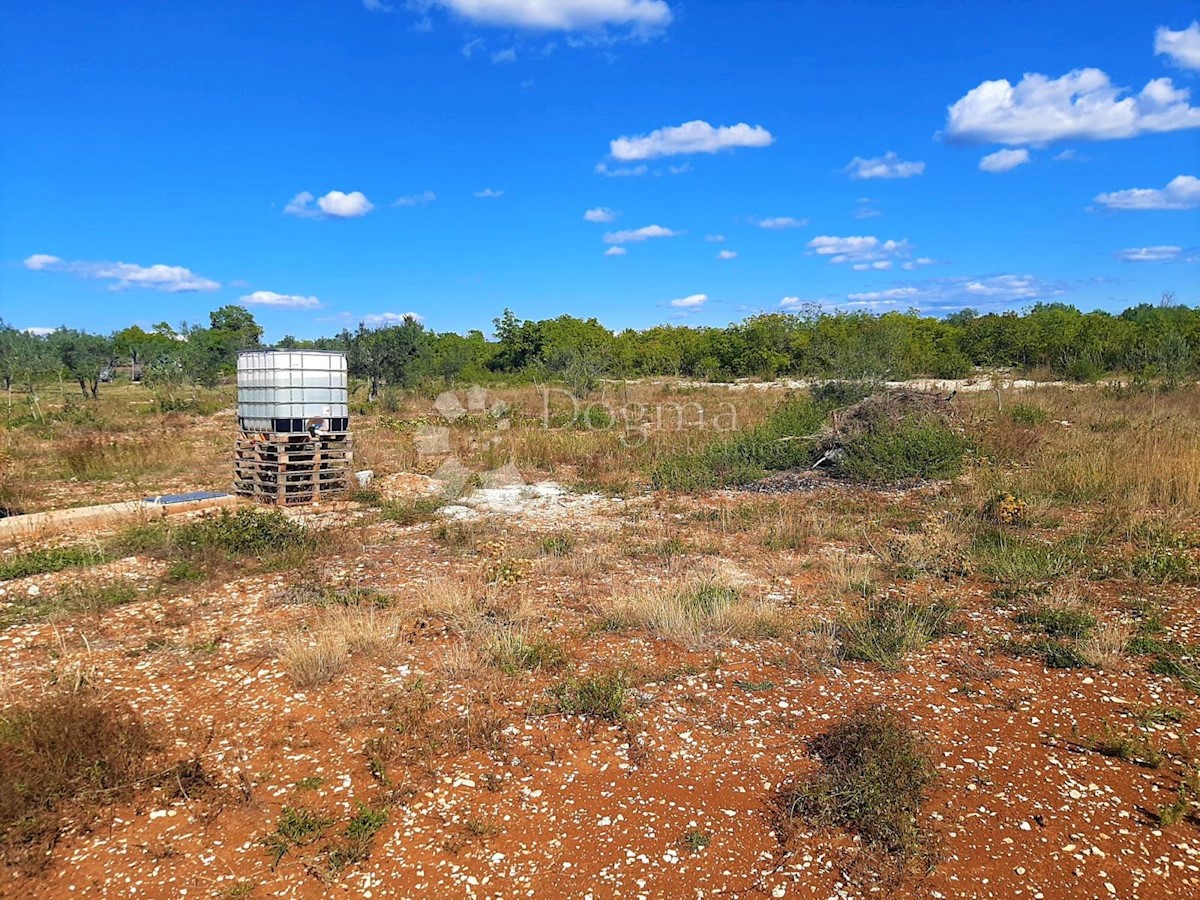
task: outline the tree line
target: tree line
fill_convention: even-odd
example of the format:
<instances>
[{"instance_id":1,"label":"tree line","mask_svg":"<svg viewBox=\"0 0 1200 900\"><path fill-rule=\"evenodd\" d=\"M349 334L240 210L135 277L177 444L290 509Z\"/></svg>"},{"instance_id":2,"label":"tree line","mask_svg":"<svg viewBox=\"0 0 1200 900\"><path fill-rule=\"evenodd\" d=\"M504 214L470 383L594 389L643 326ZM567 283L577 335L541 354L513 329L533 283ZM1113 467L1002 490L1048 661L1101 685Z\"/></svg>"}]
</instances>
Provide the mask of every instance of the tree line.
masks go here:
<instances>
[{"instance_id":1,"label":"tree line","mask_svg":"<svg viewBox=\"0 0 1200 900\"><path fill-rule=\"evenodd\" d=\"M434 332L411 316L398 324L369 328L364 324L331 337L306 340L286 336L275 348L345 351L351 376L365 382L373 399L386 386L410 387L426 382L483 381L496 378L561 379L580 396L605 377L673 376L706 380L739 378L816 377L899 379L921 376L957 378L979 369L1037 370L1083 383L1110 374L1175 383L1195 374L1200 366L1200 309L1175 305L1168 294L1159 304L1142 303L1117 314L1081 311L1064 303L1039 303L1024 311L980 314L968 308L939 319L910 312L826 313L817 308L757 315L724 327L662 325L643 330L610 331L596 320L564 315L551 319L523 320L507 309L493 321L494 334ZM210 313L208 326L160 323L147 331L135 325L105 336L65 327L44 335L30 334L0 322L0 374L8 391L15 385L36 394L37 385L52 378L75 383L84 397L96 397L102 384L121 371L151 387L214 386L234 373L238 351L262 348L263 331L247 309L230 304Z\"/></svg>"}]
</instances>

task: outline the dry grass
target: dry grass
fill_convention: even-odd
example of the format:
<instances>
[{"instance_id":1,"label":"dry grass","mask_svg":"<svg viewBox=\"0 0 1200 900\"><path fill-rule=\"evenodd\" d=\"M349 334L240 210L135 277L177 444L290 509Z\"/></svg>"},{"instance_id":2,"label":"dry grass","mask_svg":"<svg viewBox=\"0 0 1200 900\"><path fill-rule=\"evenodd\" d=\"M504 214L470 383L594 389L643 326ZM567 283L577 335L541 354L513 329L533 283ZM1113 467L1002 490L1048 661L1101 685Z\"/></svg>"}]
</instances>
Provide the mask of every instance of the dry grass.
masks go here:
<instances>
[{"instance_id":1,"label":"dry grass","mask_svg":"<svg viewBox=\"0 0 1200 900\"><path fill-rule=\"evenodd\" d=\"M823 554L819 565L822 581L830 596L841 599L855 597L863 598L873 594L881 580L878 562L873 556L851 553L832 547L829 552Z\"/></svg>"},{"instance_id":2,"label":"dry grass","mask_svg":"<svg viewBox=\"0 0 1200 900\"><path fill-rule=\"evenodd\" d=\"M296 686L302 690L327 684L344 671L350 659L350 653L342 636L334 632L317 632L313 634L298 633L285 636L280 654L280 662Z\"/></svg>"},{"instance_id":3,"label":"dry grass","mask_svg":"<svg viewBox=\"0 0 1200 900\"><path fill-rule=\"evenodd\" d=\"M769 601L745 598L739 589L727 580L694 577L677 587L665 587L615 598L602 605L601 612L604 627L613 630L628 628L644 628L659 637L689 648L713 645L732 637L751 638L780 637L795 629L788 614Z\"/></svg>"},{"instance_id":4,"label":"dry grass","mask_svg":"<svg viewBox=\"0 0 1200 900\"><path fill-rule=\"evenodd\" d=\"M1102 670L1111 671L1119 670L1127 664L1126 648L1134 635L1134 630L1130 625L1122 623L1106 623L1095 628L1093 632L1079 641L1077 649L1081 659L1089 665Z\"/></svg>"}]
</instances>

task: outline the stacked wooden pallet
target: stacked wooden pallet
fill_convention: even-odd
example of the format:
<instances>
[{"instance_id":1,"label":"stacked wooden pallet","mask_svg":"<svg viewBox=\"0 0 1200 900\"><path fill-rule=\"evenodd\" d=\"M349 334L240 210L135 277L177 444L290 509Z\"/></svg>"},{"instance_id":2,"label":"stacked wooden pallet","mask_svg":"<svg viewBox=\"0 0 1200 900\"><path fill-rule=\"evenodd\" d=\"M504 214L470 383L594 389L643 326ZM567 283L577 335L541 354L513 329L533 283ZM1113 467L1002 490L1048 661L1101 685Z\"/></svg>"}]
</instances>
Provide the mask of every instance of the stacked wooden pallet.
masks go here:
<instances>
[{"instance_id":1,"label":"stacked wooden pallet","mask_svg":"<svg viewBox=\"0 0 1200 900\"><path fill-rule=\"evenodd\" d=\"M274 505L296 505L347 494L349 490L353 457L351 436L349 432L301 434L266 433L241 431L235 440L234 457L234 494Z\"/></svg>"}]
</instances>

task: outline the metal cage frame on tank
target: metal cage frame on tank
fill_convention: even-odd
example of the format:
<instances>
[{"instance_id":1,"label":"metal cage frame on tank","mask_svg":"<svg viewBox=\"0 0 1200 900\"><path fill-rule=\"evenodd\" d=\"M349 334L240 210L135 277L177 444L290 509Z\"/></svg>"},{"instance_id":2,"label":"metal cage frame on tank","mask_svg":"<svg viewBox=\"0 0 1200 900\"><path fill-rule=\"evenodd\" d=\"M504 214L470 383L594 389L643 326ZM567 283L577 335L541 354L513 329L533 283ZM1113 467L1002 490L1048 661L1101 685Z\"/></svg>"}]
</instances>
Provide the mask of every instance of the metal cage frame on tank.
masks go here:
<instances>
[{"instance_id":1,"label":"metal cage frame on tank","mask_svg":"<svg viewBox=\"0 0 1200 900\"><path fill-rule=\"evenodd\" d=\"M234 449L234 493L257 501L277 505L294 505L314 502L324 497L348 494L354 447L349 427L346 363L344 354L327 351L288 351L249 351L238 356L239 430ZM304 367L315 360L323 365Z\"/></svg>"}]
</instances>

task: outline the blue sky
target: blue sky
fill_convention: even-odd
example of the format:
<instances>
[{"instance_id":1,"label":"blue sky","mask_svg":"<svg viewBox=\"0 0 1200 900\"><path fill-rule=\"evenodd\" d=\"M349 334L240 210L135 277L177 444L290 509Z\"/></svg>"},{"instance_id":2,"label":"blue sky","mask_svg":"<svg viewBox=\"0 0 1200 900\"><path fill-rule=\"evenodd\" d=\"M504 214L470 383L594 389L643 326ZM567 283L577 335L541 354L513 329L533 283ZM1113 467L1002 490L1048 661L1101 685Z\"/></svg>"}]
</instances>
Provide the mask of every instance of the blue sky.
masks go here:
<instances>
[{"instance_id":1,"label":"blue sky","mask_svg":"<svg viewBox=\"0 0 1200 900\"><path fill-rule=\"evenodd\" d=\"M614 329L674 321L722 325L750 314L820 303L825 309L1019 309L1041 298L1114 311L1174 289L1178 301L1200 304L1200 29L1192 2L769 2L762 0L295 0L94 3L8 3L1 14L0 317L24 329L67 325L105 331L136 323L202 321L216 305L245 302L272 337L320 335L414 311L435 330L485 329L506 305L526 318L593 314Z\"/></svg>"}]
</instances>

